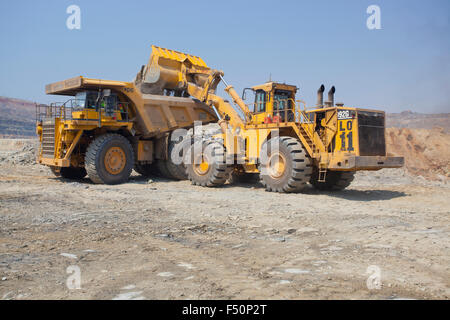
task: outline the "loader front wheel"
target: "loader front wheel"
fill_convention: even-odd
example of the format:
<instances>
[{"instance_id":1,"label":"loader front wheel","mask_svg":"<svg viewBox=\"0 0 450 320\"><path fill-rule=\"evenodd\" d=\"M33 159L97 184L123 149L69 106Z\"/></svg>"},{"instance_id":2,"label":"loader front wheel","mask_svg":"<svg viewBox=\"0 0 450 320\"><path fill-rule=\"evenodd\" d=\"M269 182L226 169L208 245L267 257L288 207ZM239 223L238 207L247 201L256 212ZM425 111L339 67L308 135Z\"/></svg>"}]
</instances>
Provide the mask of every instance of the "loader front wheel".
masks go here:
<instances>
[{"instance_id":1,"label":"loader front wheel","mask_svg":"<svg viewBox=\"0 0 450 320\"><path fill-rule=\"evenodd\" d=\"M340 171L326 171L325 181L321 182L318 181L319 177L318 169L314 168L310 181L310 182L316 189L321 190L326 190L330 191L335 190L342 190L349 186L353 180L355 172L353 171L348 172Z\"/></svg>"},{"instance_id":2,"label":"loader front wheel","mask_svg":"<svg viewBox=\"0 0 450 320\"><path fill-rule=\"evenodd\" d=\"M312 172L311 162L299 140L291 137L282 136L274 138L268 141L263 145L261 153L260 176L261 182L265 187L267 191L278 192L300 192L306 188Z\"/></svg>"},{"instance_id":3,"label":"loader front wheel","mask_svg":"<svg viewBox=\"0 0 450 320\"><path fill-rule=\"evenodd\" d=\"M129 141L121 135L117 134L105 134L94 139L87 148L85 159L85 166L88 176L95 183L102 184L119 184L127 181L133 168L134 160L133 150Z\"/></svg>"},{"instance_id":4,"label":"loader front wheel","mask_svg":"<svg viewBox=\"0 0 450 320\"><path fill-rule=\"evenodd\" d=\"M184 163L186 167L186 171L188 178L192 184L201 186L214 187L223 185L226 181L229 175L229 169L226 162L224 145L218 141L212 140L208 140L206 141L198 141L191 145L184 159Z\"/></svg>"}]
</instances>

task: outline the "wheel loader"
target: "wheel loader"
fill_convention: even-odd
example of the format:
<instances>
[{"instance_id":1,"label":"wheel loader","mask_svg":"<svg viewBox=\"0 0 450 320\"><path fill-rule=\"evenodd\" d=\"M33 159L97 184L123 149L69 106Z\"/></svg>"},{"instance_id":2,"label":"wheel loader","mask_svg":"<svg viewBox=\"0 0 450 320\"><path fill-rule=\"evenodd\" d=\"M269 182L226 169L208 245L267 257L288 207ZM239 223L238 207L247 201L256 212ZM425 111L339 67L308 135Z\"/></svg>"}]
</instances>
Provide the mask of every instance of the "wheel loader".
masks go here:
<instances>
[{"instance_id":1,"label":"wheel loader","mask_svg":"<svg viewBox=\"0 0 450 320\"><path fill-rule=\"evenodd\" d=\"M39 163L50 166L55 174L70 179L78 179L87 175L95 183L117 184L127 181L133 167L138 173L148 176L156 174L175 179L188 179L195 185L212 187L239 180L260 181L268 191L283 192L300 192L309 184L321 190L343 189L350 184L356 171L401 167L404 161L402 157L386 157L385 134L385 113L381 111L349 107L334 102L335 87L328 92L328 101L323 102L324 86L319 87L317 106L307 109L304 101L296 100L297 86L270 81L244 90L242 97L224 80L222 71L209 68L200 57L152 45L152 53L147 64L142 67L133 82L112 81L79 77L47 85L46 93L73 97L63 103L37 106L37 130L40 140ZM187 128L216 122L222 131L212 136L191 135ZM217 86L222 81L231 101L225 99L217 94ZM248 93L254 94L254 102L244 102Z\"/></svg>"}]
</instances>

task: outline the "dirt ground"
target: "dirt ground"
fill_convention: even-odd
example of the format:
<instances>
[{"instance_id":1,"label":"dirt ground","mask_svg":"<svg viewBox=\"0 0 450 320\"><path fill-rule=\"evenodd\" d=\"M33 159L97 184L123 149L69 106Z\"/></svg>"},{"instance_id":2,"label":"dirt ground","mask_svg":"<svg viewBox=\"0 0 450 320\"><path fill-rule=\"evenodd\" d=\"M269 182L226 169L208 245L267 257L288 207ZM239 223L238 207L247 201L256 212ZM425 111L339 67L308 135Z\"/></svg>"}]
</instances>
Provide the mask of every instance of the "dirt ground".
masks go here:
<instances>
[{"instance_id":1,"label":"dirt ground","mask_svg":"<svg viewBox=\"0 0 450 320\"><path fill-rule=\"evenodd\" d=\"M385 170L368 173L358 173L354 183L346 190L338 192L321 192L311 189L303 194L281 194L265 192L260 185L227 185L222 188L205 188L193 186L187 181L172 181L156 178L149 180L134 174L129 183L117 186L96 185L87 180L75 182L54 177L47 168L33 164L25 155L30 153L27 144L3 144L0 155L0 299L448 299L450 295L450 240L450 186L447 181L428 181L423 178L410 176L402 170ZM81 289L68 289L67 282L76 274L79 269ZM380 274L380 287L370 280Z\"/></svg>"}]
</instances>

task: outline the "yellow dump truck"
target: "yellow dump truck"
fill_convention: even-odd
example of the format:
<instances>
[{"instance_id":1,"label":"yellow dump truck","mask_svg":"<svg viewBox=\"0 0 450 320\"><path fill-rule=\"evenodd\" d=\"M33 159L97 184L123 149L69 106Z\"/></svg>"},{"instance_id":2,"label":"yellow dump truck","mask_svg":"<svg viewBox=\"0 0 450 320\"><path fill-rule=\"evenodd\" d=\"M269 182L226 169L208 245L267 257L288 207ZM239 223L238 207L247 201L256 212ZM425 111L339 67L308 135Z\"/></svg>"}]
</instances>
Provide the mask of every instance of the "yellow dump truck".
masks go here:
<instances>
[{"instance_id":1,"label":"yellow dump truck","mask_svg":"<svg viewBox=\"0 0 450 320\"><path fill-rule=\"evenodd\" d=\"M195 120L204 123L217 121L216 115L207 105L195 99L183 97L148 94L142 93L135 82L110 81L80 77L46 85L46 93L73 97L64 102L37 106L37 130L40 140L38 162L51 168L54 173L68 179L80 179L87 175L94 183L117 184L127 181L133 168L144 176L158 173L174 179L185 179L185 168L170 162L168 154L173 143L170 138L170 133L177 128L192 127Z\"/></svg>"},{"instance_id":2,"label":"yellow dump truck","mask_svg":"<svg viewBox=\"0 0 450 320\"><path fill-rule=\"evenodd\" d=\"M403 166L403 157L386 157L385 134L385 115L382 111L354 108L334 103L334 87L329 91L328 101L323 102L324 86L319 89L317 107L306 110L302 100L296 100L297 86L273 82L244 89L242 99L232 86L225 82L222 71L209 68L200 57L153 46L148 64L143 66L133 82L111 81L79 77L51 84L46 87L46 93L74 97L64 103L38 107L37 131L41 142L39 162L52 168L55 173L66 178L80 178L86 175L95 183L117 184L127 180L133 167L138 172L145 175L159 174L176 179L188 178L194 184L204 186L220 186L226 182L243 179L260 180L268 191L285 192L297 192L303 190L308 183L319 189L333 190L348 187L356 170L378 170L382 168L395 168ZM217 122L223 132L212 137L176 139L172 136L179 128L191 128L196 120L203 124ZM231 98L231 102L216 94L217 86L222 81L225 85L225 91ZM172 160L173 150L182 143L182 164ZM246 104L244 101L249 90L255 95L254 101Z\"/></svg>"}]
</instances>

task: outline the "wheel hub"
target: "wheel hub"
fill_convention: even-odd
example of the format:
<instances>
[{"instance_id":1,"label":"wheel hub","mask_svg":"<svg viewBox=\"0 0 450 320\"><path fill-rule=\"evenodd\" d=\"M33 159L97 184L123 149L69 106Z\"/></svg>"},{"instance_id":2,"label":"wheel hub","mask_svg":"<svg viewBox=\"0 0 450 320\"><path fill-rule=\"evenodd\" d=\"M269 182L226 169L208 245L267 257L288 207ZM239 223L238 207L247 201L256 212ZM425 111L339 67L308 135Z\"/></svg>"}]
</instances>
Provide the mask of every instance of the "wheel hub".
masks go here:
<instances>
[{"instance_id":1,"label":"wheel hub","mask_svg":"<svg viewBox=\"0 0 450 320\"><path fill-rule=\"evenodd\" d=\"M194 171L199 175L204 175L209 171L210 165L209 167L209 162L205 155L201 155L201 159L199 159L199 161L194 162L193 168L194 166Z\"/></svg>"},{"instance_id":2,"label":"wheel hub","mask_svg":"<svg viewBox=\"0 0 450 320\"><path fill-rule=\"evenodd\" d=\"M111 174L115 175L120 173L124 168L126 164L126 159L125 152L119 147L111 147L106 153L105 155L104 162L106 170Z\"/></svg>"},{"instance_id":3,"label":"wheel hub","mask_svg":"<svg viewBox=\"0 0 450 320\"><path fill-rule=\"evenodd\" d=\"M279 153L275 154L271 155L269 159L269 165L268 172L271 177L275 179L279 178L284 174L286 166L286 161L285 156Z\"/></svg>"}]
</instances>

